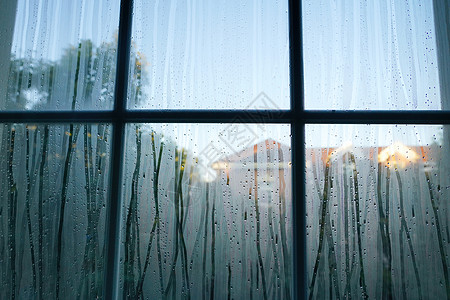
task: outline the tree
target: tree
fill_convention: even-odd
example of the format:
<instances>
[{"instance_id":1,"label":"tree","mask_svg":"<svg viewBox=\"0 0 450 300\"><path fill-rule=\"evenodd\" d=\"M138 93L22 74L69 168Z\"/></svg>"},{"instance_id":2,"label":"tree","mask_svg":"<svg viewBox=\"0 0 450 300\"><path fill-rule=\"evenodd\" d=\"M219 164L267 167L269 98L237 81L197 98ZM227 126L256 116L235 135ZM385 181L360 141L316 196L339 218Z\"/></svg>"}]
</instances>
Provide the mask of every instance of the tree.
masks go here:
<instances>
[{"instance_id":1,"label":"tree","mask_svg":"<svg viewBox=\"0 0 450 300\"><path fill-rule=\"evenodd\" d=\"M110 125L106 124L8 124L2 126L0 178L0 229L1 275L3 286L10 287L0 292L1 298L61 298L75 293L80 298L100 298L103 287L104 240L105 226L105 207L108 194L109 154ZM7 93L6 108L10 110L42 110L107 109L113 106L116 65L116 54L117 42L104 43L97 47L89 40L83 40L78 45L66 47L58 61L49 61L15 57L11 58ZM133 51L132 59L139 68L139 74L131 77L132 91L142 98L141 86L145 77L140 59Z\"/></svg>"}]
</instances>

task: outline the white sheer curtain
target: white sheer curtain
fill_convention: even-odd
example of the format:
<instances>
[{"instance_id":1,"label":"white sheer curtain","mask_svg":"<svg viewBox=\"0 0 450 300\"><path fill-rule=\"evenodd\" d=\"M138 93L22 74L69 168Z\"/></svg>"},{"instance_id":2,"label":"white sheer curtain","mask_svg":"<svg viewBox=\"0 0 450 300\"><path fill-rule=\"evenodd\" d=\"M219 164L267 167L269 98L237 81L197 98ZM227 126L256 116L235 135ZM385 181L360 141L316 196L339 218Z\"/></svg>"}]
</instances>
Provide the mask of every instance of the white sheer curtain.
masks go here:
<instances>
[{"instance_id":1,"label":"white sheer curtain","mask_svg":"<svg viewBox=\"0 0 450 300\"><path fill-rule=\"evenodd\" d=\"M438 67L436 51L436 36L434 27L433 6L431 0L419 1L396 1L392 0L376 1L337 1L331 0L309 1L304 0L303 4L304 44L306 109L352 109L409 110L419 109L426 110L441 109L440 93L438 79Z\"/></svg>"}]
</instances>

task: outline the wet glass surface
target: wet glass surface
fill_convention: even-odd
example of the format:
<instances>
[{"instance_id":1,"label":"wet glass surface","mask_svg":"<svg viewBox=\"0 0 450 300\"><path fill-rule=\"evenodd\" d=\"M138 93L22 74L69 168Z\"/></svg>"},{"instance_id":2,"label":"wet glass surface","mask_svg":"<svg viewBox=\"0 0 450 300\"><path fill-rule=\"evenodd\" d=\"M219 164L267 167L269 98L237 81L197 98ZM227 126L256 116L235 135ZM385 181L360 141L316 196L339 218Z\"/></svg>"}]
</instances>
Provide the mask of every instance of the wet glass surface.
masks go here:
<instances>
[{"instance_id":1,"label":"wet glass surface","mask_svg":"<svg viewBox=\"0 0 450 300\"><path fill-rule=\"evenodd\" d=\"M163 299L167 297L199 299L241 298L270 299L292 299L292 273L291 160L289 132L289 125L272 125L236 124L131 124L127 126L125 164L122 199L123 203L120 260L121 296L131 298L137 297ZM275 141L271 136L276 136L281 140Z\"/></svg>"},{"instance_id":2,"label":"wet glass surface","mask_svg":"<svg viewBox=\"0 0 450 300\"><path fill-rule=\"evenodd\" d=\"M448 205L450 180L449 163L450 131L448 126L398 125L306 125L306 152L307 264L308 291L310 299L338 298L407 299L446 298L449 285L448 271L449 209Z\"/></svg>"}]
</instances>

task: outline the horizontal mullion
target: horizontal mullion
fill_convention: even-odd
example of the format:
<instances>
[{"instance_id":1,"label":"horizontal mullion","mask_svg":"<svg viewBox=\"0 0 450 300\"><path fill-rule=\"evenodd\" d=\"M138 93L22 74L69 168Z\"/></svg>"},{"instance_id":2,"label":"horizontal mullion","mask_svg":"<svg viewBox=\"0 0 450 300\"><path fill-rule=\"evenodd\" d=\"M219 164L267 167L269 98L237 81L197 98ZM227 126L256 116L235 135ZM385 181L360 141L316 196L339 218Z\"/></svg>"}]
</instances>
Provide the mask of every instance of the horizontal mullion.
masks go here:
<instances>
[{"instance_id":1,"label":"horizontal mullion","mask_svg":"<svg viewBox=\"0 0 450 300\"><path fill-rule=\"evenodd\" d=\"M65 123L72 122L76 123L91 122L137 122L160 123L298 123L343 124L450 124L450 111L303 111L295 113L288 110L172 110L128 110L123 112L107 111L39 111L14 112L4 111L0 112L0 122L49 123Z\"/></svg>"},{"instance_id":2,"label":"horizontal mullion","mask_svg":"<svg viewBox=\"0 0 450 300\"><path fill-rule=\"evenodd\" d=\"M66 122L115 122L119 121L124 122L175 123L231 123L235 122L240 123L288 123L292 121L293 115L291 111L269 110L248 111L216 110L128 110L123 112L107 111L73 111L21 112L0 112L0 122Z\"/></svg>"},{"instance_id":3,"label":"horizontal mullion","mask_svg":"<svg viewBox=\"0 0 450 300\"><path fill-rule=\"evenodd\" d=\"M416 110L418 111L305 111L298 114L298 118L303 118L305 123L337 124L450 124L450 111L422 111Z\"/></svg>"}]
</instances>

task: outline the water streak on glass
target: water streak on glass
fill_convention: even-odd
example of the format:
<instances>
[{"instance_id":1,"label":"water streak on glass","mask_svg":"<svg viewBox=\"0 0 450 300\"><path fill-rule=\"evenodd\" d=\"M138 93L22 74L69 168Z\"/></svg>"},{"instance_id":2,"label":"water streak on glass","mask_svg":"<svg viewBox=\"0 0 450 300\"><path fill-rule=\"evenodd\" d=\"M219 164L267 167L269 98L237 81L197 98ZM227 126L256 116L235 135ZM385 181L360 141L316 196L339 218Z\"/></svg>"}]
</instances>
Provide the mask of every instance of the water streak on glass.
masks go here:
<instances>
[{"instance_id":1,"label":"water streak on glass","mask_svg":"<svg viewBox=\"0 0 450 300\"><path fill-rule=\"evenodd\" d=\"M110 152L111 124L0 124L0 269L2 288L0 292L0 299L95 299L102 296L104 271L106 204L109 192Z\"/></svg>"},{"instance_id":2,"label":"water streak on glass","mask_svg":"<svg viewBox=\"0 0 450 300\"><path fill-rule=\"evenodd\" d=\"M288 20L287 1L227 1L223 0L209 1L140 1L134 1L132 44L132 58L130 64L130 77L136 80L129 85L129 108L164 109L234 109L251 108L268 109L289 108L289 77ZM276 105L256 106L251 101L262 92L275 101Z\"/></svg>"},{"instance_id":3,"label":"water streak on glass","mask_svg":"<svg viewBox=\"0 0 450 300\"><path fill-rule=\"evenodd\" d=\"M450 237L449 200L450 194L450 126L370 125L306 125L306 178L307 238L307 279L309 299L446 299L450 297L448 242Z\"/></svg>"},{"instance_id":4,"label":"water streak on glass","mask_svg":"<svg viewBox=\"0 0 450 300\"><path fill-rule=\"evenodd\" d=\"M448 109L448 97L441 94L440 85L448 85L448 66L442 58L438 62L436 42L440 38L443 56L448 56L448 36L445 30L445 25L440 24L441 32L436 32L434 20L432 0L418 1L358 1L302 0L302 6L305 101L305 108L310 109L341 110L433 110Z\"/></svg>"},{"instance_id":5,"label":"water streak on glass","mask_svg":"<svg viewBox=\"0 0 450 300\"><path fill-rule=\"evenodd\" d=\"M162 299L246 299L292 299L293 281L292 273L291 158L288 125L218 124L129 124L126 131L125 167L123 176L121 244L120 261L121 297L129 299L143 298Z\"/></svg>"},{"instance_id":6,"label":"water streak on glass","mask_svg":"<svg viewBox=\"0 0 450 300\"><path fill-rule=\"evenodd\" d=\"M6 86L0 86L0 110L69 110L108 109L112 108L115 77L117 38L119 15L119 0L81 1L39 0L17 0L16 14L12 14L2 21L2 26L12 25L14 29L12 39L4 42L11 45L10 55L1 58L3 64L9 64L9 69Z\"/></svg>"}]
</instances>

